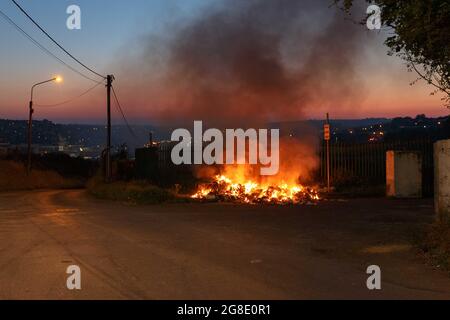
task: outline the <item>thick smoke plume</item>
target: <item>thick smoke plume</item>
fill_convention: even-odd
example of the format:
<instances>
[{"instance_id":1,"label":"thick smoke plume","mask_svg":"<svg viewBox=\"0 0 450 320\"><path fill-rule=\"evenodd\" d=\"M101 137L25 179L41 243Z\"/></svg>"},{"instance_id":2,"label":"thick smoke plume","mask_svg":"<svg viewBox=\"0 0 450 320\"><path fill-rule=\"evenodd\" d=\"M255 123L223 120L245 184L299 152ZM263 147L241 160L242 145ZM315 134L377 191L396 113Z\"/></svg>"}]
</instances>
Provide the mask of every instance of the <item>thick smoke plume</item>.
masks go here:
<instances>
[{"instance_id":1,"label":"thick smoke plume","mask_svg":"<svg viewBox=\"0 0 450 320\"><path fill-rule=\"evenodd\" d=\"M147 108L152 119L161 121L192 120L197 119L214 123L243 123L301 119L307 110L312 110L342 107L353 107L360 101L362 89L355 72L355 60L362 50L361 27L350 24L336 7L330 7L330 1L270 0L226 0L222 5L213 7L184 25L179 25L168 33L173 35L165 39L149 37L147 49L135 65L130 67L134 77L141 75L143 86L130 88L129 96L135 105Z\"/></svg>"},{"instance_id":2,"label":"thick smoke plume","mask_svg":"<svg viewBox=\"0 0 450 320\"><path fill-rule=\"evenodd\" d=\"M346 21L345 16L338 8L329 5L334 1L290 0L225 0L219 5L215 5L187 22L180 23L167 30L166 37L152 36L145 38L146 48L141 57L135 57L133 64L124 64L133 76L128 83L133 83L128 95L129 103L147 109L149 120L167 126L192 125L192 120L201 120L208 126L223 128L262 128L270 122L305 119L310 111L332 112L337 108L356 107L364 94L356 70L359 56L364 50L365 34L360 27ZM281 141L280 174L270 179L292 183L299 178L304 181L312 178L311 174L318 164L315 148L317 137L302 136L299 141L289 139ZM232 177L252 175L249 169L242 167L227 167L226 173Z\"/></svg>"}]
</instances>

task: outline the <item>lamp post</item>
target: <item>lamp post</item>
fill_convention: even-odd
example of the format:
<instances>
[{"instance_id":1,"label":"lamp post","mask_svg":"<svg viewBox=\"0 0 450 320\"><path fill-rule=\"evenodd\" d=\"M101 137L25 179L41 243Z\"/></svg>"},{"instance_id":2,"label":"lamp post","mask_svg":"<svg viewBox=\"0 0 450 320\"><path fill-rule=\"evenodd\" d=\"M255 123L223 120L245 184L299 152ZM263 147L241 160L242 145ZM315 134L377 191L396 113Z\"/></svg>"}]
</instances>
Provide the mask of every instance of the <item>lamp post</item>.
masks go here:
<instances>
[{"instance_id":1,"label":"lamp post","mask_svg":"<svg viewBox=\"0 0 450 320\"><path fill-rule=\"evenodd\" d=\"M62 78L58 76L51 79L34 84L31 88L31 96L29 104L29 111L28 132L28 148L27 169L27 174L29 175L31 171L31 165L32 149L31 151L32 145L32 117L34 112L33 107L33 95L35 87L51 82L61 82Z\"/></svg>"}]
</instances>

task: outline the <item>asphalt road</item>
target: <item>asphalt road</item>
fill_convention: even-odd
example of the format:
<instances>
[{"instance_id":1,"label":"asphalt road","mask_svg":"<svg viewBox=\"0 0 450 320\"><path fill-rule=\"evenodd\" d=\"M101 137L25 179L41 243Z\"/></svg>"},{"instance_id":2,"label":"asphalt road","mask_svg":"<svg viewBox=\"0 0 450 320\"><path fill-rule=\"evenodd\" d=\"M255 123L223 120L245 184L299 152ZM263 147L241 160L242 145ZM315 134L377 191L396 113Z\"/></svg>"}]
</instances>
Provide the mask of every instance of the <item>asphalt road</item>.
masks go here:
<instances>
[{"instance_id":1,"label":"asphalt road","mask_svg":"<svg viewBox=\"0 0 450 320\"><path fill-rule=\"evenodd\" d=\"M431 221L433 212L431 200L408 200L368 199L324 201L317 206L280 207L264 206L244 206L228 204L181 204L139 207L91 199L82 191L43 191L0 194L0 299L347 299L395 299L450 299L450 276L427 265L411 245L411 239L425 223ZM380 265L382 272L382 291L369 291L366 286L368 265ZM82 290L71 291L66 288L66 268L71 265L81 266Z\"/></svg>"}]
</instances>

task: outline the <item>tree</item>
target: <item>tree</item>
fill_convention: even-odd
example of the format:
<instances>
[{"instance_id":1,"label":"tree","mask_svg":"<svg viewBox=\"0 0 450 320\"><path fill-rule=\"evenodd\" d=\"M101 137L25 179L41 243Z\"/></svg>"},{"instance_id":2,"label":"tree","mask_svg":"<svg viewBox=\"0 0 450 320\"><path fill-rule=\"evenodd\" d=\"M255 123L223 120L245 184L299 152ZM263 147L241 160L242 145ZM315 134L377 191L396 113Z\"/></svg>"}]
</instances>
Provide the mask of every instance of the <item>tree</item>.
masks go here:
<instances>
[{"instance_id":1,"label":"tree","mask_svg":"<svg viewBox=\"0 0 450 320\"><path fill-rule=\"evenodd\" d=\"M444 94L443 100L446 106L450 109L450 0L378 0L372 1L366 0L366 2L378 5L381 9L381 16L383 26L394 31L387 39L385 43L389 48L388 54L397 55L406 61L408 70L418 73L419 78L414 83L422 79L435 88L432 95L440 92ZM334 0L337 4L341 3L344 10L349 11L355 0Z\"/></svg>"}]
</instances>

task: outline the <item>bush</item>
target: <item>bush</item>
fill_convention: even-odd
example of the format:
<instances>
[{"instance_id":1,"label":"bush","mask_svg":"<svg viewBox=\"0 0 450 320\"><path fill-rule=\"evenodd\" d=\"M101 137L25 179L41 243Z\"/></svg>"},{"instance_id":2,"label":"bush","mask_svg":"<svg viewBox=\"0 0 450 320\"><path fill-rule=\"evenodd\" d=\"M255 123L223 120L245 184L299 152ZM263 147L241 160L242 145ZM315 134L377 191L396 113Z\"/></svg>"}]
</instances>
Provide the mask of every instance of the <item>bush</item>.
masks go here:
<instances>
[{"instance_id":1,"label":"bush","mask_svg":"<svg viewBox=\"0 0 450 320\"><path fill-rule=\"evenodd\" d=\"M120 181L107 184L103 182L102 177L97 177L88 182L87 188L89 193L98 198L102 199L127 202L137 204L158 204L166 202L176 202L182 198L177 198L175 194L169 191L143 181L129 181L131 182Z\"/></svg>"},{"instance_id":2,"label":"bush","mask_svg":"<svg viewBox=\"0 0 450 320\"><path fill-rule=\"evenodd\" d=\"M49 170L45 170L33 169L29 175L27 175L25 165L19 162L0 160L0 191L32 190L33 189L49 189L72 188L76 188L83 187L83 182L79 179L70 178L70 179L62 177L59 173Z\"/></svg>"},{"instance_id":3,"label":"bush","mask_svg":"<svg viewBox=\"0 0 450 320\"><path fill-rule=\"evenodd\" d=\"M75 158L63 153L50 153L42 155L32 154L32 165L34 169L45 171L54 171L63 177L84 179L86 180L94 176L99 166L99 161L95 160L89 160L78 157ZM27 162L27 155L16 152L12 152L6 156L4 160L21 163L25 166Z\"/></svg>"}]
</instances>

